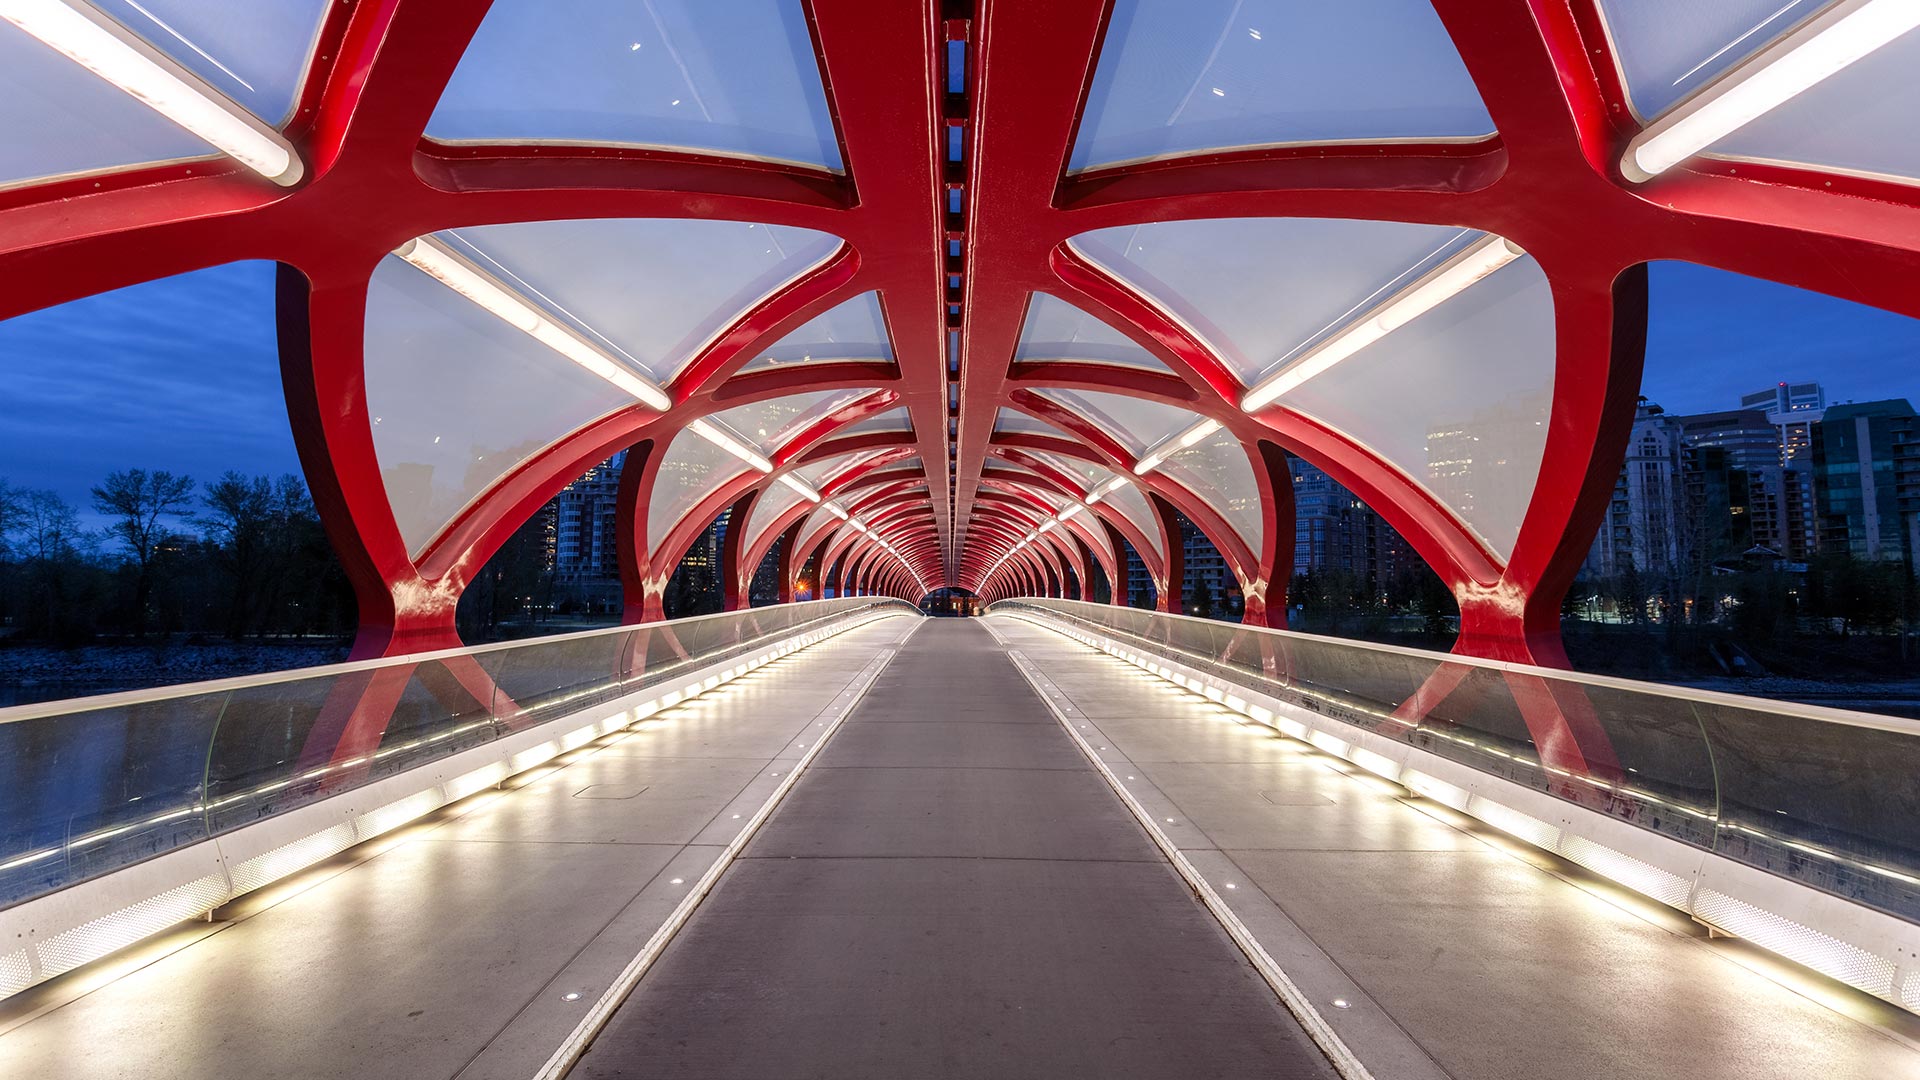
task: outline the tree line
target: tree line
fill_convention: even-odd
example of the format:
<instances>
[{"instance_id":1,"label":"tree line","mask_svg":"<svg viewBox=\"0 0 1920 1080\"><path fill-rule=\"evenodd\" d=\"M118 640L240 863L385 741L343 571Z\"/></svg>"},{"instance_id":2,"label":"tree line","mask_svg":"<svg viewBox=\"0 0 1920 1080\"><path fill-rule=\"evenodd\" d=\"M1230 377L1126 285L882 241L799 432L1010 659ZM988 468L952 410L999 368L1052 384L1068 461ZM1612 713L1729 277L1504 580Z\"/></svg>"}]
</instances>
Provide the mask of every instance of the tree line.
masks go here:
<instances>
[{"instance_id":1,"label":"tree line","mask_svg":"<svg viewBox=\"0 0 1920 1080\"><path fill-rule=\"evenodd\" d=\"M356 620L351 587L329 544L305 486L297 476L248 476L232 470L205 484L168 471L133 468L112 472L90 490L90 506L106 524L93 530L82 526L79 510L53 490L17 488L0 477L0 626L15 639L73 646L104 637L144 639L180 633L218 635L234 640L292 636L343 636L352 633Z\"/></svg>"}]
</instances>

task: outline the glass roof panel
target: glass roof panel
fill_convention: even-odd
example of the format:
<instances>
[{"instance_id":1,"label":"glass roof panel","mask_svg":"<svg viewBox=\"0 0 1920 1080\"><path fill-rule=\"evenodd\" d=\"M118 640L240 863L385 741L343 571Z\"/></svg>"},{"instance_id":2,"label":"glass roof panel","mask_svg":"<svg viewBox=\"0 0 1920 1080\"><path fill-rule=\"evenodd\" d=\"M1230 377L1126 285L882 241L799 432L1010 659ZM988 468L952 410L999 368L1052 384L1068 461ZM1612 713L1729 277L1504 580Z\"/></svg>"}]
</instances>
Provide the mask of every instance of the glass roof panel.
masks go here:
<instances>
[{"instance_id":1,"label":"glass roof panel","mask_svg":"<svg viewBox=\"0 0 1920 1080\"><path fill-rule=\"evenodd\" d=\"M1113 471L1101 465L1065 455L1029 450L1033 457L1056 470L1076 478L1080 484L1082 495L1116 475Z\"/></svg>"},{"instance_id":2,"label":"glass roof panel","mask_svg":"<svg viewBox=\"0 0 1920 1080\"><path fill-rule=\"evenodd\" d=\"M470 44L426 128L427 137L443 141L556 142L632 145L706 151L840 170L843 164L801 0L648 0L496 0Z\"/></svg>"},{"instance_id":3,"label":"glass roof panel","mask_svg":"<svg viewBox=\"0 0 1920 1080\"><path fill-rule=\"evenodd\" d=\"M894 357L876 292L870 292L844 302L809 321L785 336L740 370L747 372L816 361L868 361L891 362Z\"/></svg>"},{"instance_id":4,"label":"glass roof panel","mask_svg":"<svg viewBox=\"0 0 1920 1080\"><path fill-rule=\"evenodd\" d=\"M514 223L454 230L436 235L457 250L658 383L668 383L705 344L752 306L833 254L842 241L818 231L760 224L696 219L590 219Z\"/></svg>"},{"instance_id":5,"label":"glass roof panel","mask_svg":"<svg viewBox=\"0 0 1920 1080\"><path fill-rule=\"evenodd\" d=\"M1431 492L1503 560L1509 557L1537 481L1553 394L1555 351L1554 312L1549 284L1534 259L1524 256L1286 394L1280 403L1348 433Z\"/></svg>"},{"instance_id":6,"label":"glass roof panel","mask_svg":"<svg viewBox=\"0 0 1920 1080\"><path fill-rule=\"evenodd\" d=\"M1238 439L1225 430L1219 430L1195 445L1174 453L1163 462L1159 470L1200 497L1235 530L1254 552L1258 553L1264 541L1265 519L1256 479L1246 451Z\"/></svg>"},{"instance_id":7,"label":"glass roof panel","mask_svg":"<svg viewBox=\"0 0 1920 1080\"><path fill-rule=\"evenodd\" d=\"M651 556L659 555L667 533L705 497L749 469L744 463L708 440L689 430L681 430L669 445L660 467L647 511L647 541Z\"/></svg>"},{"instance_id":8,"label":"glass roof panel","mask_svg":"<svg viewBox=\"0 0 1920 1080\"><path fill-rule=\"evenodd\" d=\"M365 380L375 451L389 501L406 546L415 555L474 498L516 465L584 423L633 404L631 396L587 372L398 259L389 255L377 266L369 287L365 329Z\"/></svg>"},{"instance_id":9,"label":"glass roof panel","mask_svg":"<svg viewBox=\"0 0 1920 1080\"><path fill-rule=\"evenodd\" d=\"M1015 360L1024 362L1070 360L1093 361L1169 373L1169 368L1144 348L1121 332L1072 304L1047 294L1035 292L1032 296L1015 354Z\"/></svg>"},{"instance_id":10,"label":"glass roof panel","mask_svg":"<svg viewBox=\"0 0 1920 1080\"><path fill-rule=\"evenodd\" d=\"M269 124L282 127L290 118L328 5L328 0L258 0L249 4L213 0L91 0L97 8Z\"/></svg>"},{"instance_id":11,"label":"glass roof panel","mask_svg":"<svg viewBox=\"0 0 1920 1080\"><path fill-rule=\"evenodd\" d=\"M1600 0L1599 5L1613 45L1613 53L1634 110L1643 120L1658 116L1765 46L1826 5L1826 0L1714 0L1710 2L1676 3L1672 0Z\"/></svg>"},{"instance_id":12,"label":"glass roof panel","mask_svg":"<svg viewBox=\"0 0 1920 1080\"><path fill-rule=\"evenodd\" d=\"M764 488L752 508L743 537L742 555L762 539L767 531L780 516L802 501L804 497L787 484L774 481Z\"/></svg>"},{"instance_id":13,"label":"glass roof panel","mask_svg":"<svg viewBox=\"0 0 1920 1080\"><path fill-rule=\"evenodd\" d=\"M742 405L713 414L714 419L755 446L764 454L770 454L816 422L873 392L870 387L803 393Z\"/></svg>"},{"instance_id":14,"label":"glass roof panel","mask_svg":"<svg viewBox=\"0 0 1920 1080\"><path fill-rule=\"evenodd\" d=\"M997 413L993 431L1014 434L1031 434L1078 440L1075 436L1049 423L1014 409L1002 407Z\"/></svg>"},{"instance_id":15,"label":"glass roof panel","mask_svg":"<svg viewBox=\"0 0 1920 1080\"><path fill-rule=\"evenodd\" d=\"M1915 138L1915 118L1920 112L1920 29L1904 34L1713 144L1711 155L1772 160L1817 168L1889 177L1905 181L1920 181L1920 139Z\"/></svg>"},{"instance_id":16,"label":"glass roof panel","mask_svg":"<svg viewBox=\"0 0 1920 1080\"><path fill-rule=\"evenodd\" d=\"M9 23L0 20L0 184L211 155L214 148Z\"/></svg>"},{"instance_id":17,"label":"glass roof panel","mask_svg":"<svg viewBox=\"0 0 1920 1080\"><path fill-rule=\"evenodd\" d=\"M1459 228L1384 221L1305 218L1187 220L1103 229L1072 238L1077 250L1184 322L1245 385L1253 385L1322 337L1482 234Z\"/></svg>"},{"instance_id":18,"label":"glass roof panel","mask_svg":"<svg viewBox=\"0 0 1920 1080\"><path fill-rule=\"evenodd\" d=\"M909 410L905 406L887 410L837 430L836 436L882 432L913 431Z\"/></svg>"},{"instance_id":19,"label":"glass roof panel","mask_svg":"<svg viewBox=\"0 0 1920 1080\"><path fill-rule=\"evenodd\" d=\"M1084 417L1138 456L1147 449L1199 421L1200 417L1191 411L1140 398L1106 392L1056 389L1041 389L1034 392Z\"/></svg>"},{"instance_id":20,"label":"glass roof panel","mask_svg":"<svg viewBox=\"0 0 1920 1080\"><path fill-rule=\"evenodd\" d=\"M1340 4L1306 0L1115 0L1069 169L1078 170L1130 161L1223 149L1295 143L1476 138L1493 134L1492 122L1452 42L1428 0L1346 0Z\"/></svg>"},{"instance_id":21,"label":"glass roof panel","mask_svg":"<svg viewBox=\"0 0 1920 1080\"><path fill-rule=\"evenodd\" d=\"M1145 495L1136 484L1130 482L1104 497L1095 508L1110 508L1124 517L1145 536L1149 549L1156 558L1163 558L1164 554L1151 508Z\"/></svg>"},{"instance_id":22,"label":"glass roof panel","mask_svg":"<svg viewBox=\"0 0 1920 1080\"><path fill-rule=\"evenodd\" d=\"M870 450L838 455L797 467L794 471L799 477L817 488L843 473L887 451L881 450ZM911 459L910 464L918 460Z\"/></svg>"}]
</instances>

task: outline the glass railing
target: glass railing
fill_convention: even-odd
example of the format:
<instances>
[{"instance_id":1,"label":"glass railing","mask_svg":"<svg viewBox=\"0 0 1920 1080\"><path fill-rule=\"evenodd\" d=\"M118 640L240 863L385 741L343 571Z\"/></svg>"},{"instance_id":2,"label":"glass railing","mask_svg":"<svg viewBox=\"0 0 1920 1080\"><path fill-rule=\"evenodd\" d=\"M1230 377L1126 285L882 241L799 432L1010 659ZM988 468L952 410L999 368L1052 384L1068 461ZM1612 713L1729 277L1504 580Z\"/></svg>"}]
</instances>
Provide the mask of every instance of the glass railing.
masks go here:
<instances>
[{"instance_id":1,"label":"glass railing","mask_svg":"<svg viewBox=\"0 0 1920 1080\"><path fill-rule=\"evenodd\" d=\"M989 613L1027 613L1074 625L1337 720L1914 922L1920 922L1920 721L1608 678L1075 601L1022 599L996 602Z\"/></svg>"},{"instance_id":2,"label":"glass railing","mask_svg":"<svg viewBox=\"0 0 1920 1080\"><path fill-rule=\"evenodd\" d=\"M858 597L791 604L545 638L0 710L0 909L647 688L840 620L891 610L914 615L914 606L891 598Z\"/></svg>"}]
</instances>

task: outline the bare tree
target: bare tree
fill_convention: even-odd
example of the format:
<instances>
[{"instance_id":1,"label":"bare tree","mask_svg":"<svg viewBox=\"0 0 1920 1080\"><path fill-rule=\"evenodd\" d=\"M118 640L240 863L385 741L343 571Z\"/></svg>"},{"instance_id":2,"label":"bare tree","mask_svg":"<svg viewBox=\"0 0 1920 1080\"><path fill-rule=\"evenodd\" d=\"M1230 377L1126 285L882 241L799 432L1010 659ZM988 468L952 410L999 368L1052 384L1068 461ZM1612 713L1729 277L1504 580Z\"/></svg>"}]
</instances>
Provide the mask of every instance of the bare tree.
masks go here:
<instances>
[{"instance_id":1,"label":"bare tree","mask_svg":"<svg viewBox=\"0 0 1920 1080\"><path fill-rule=\"evenodd\" d=\"M20 527L25 511L26 492L12 487L6 480L0 478L0 560L10 557L11 551L9 538L14 531Z\"/></svg>"},{"instance_id":2,"label":"bare tree","mask_svg":"<svg viewBox=\"0 0 1920 1080\"><path fill-rule=\"evenodd\" d=\"M192 479L162 470L149 473L141 468L111 472L100 485L91 488L95 510L113 518L107 533L122 544L136 566L134 625L136 636L144 636L153 577L154 560L161 547L176 535L166 520L186 514L190 508L194 486Z\"/></svg>"}]
</instances>

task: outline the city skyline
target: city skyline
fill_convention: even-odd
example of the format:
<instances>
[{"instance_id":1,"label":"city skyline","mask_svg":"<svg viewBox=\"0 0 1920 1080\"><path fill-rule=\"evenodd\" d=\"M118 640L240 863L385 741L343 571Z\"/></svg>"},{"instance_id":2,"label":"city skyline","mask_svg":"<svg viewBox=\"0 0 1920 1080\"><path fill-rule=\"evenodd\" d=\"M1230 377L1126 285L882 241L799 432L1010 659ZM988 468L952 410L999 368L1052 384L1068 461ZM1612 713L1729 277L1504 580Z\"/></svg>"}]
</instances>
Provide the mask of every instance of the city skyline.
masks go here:
<instances>
[{"instance_id":1,"label":"city skyline","mask_svg":"<svg viewBox=\"0 0 1920 1080\"><path fill-rule=\"evenodd\" d=\"M279 383L272 263L246 261L150 282L0 322L0 376L8 385L10 406L0 417L0 477L17 487L52 489L74 505L89 528L102 522L91 510L88 490L109 472L131 466L185 473L204 483L231 469L251 475L301 474ZM1756 279L1680 262L1651 265L1649 337L1641 394L1673 414L1737 409L1740 396L1777 381L1820 381L1832 404L1920 397L1920 320Z\"/></svg>"}]
</instances>

